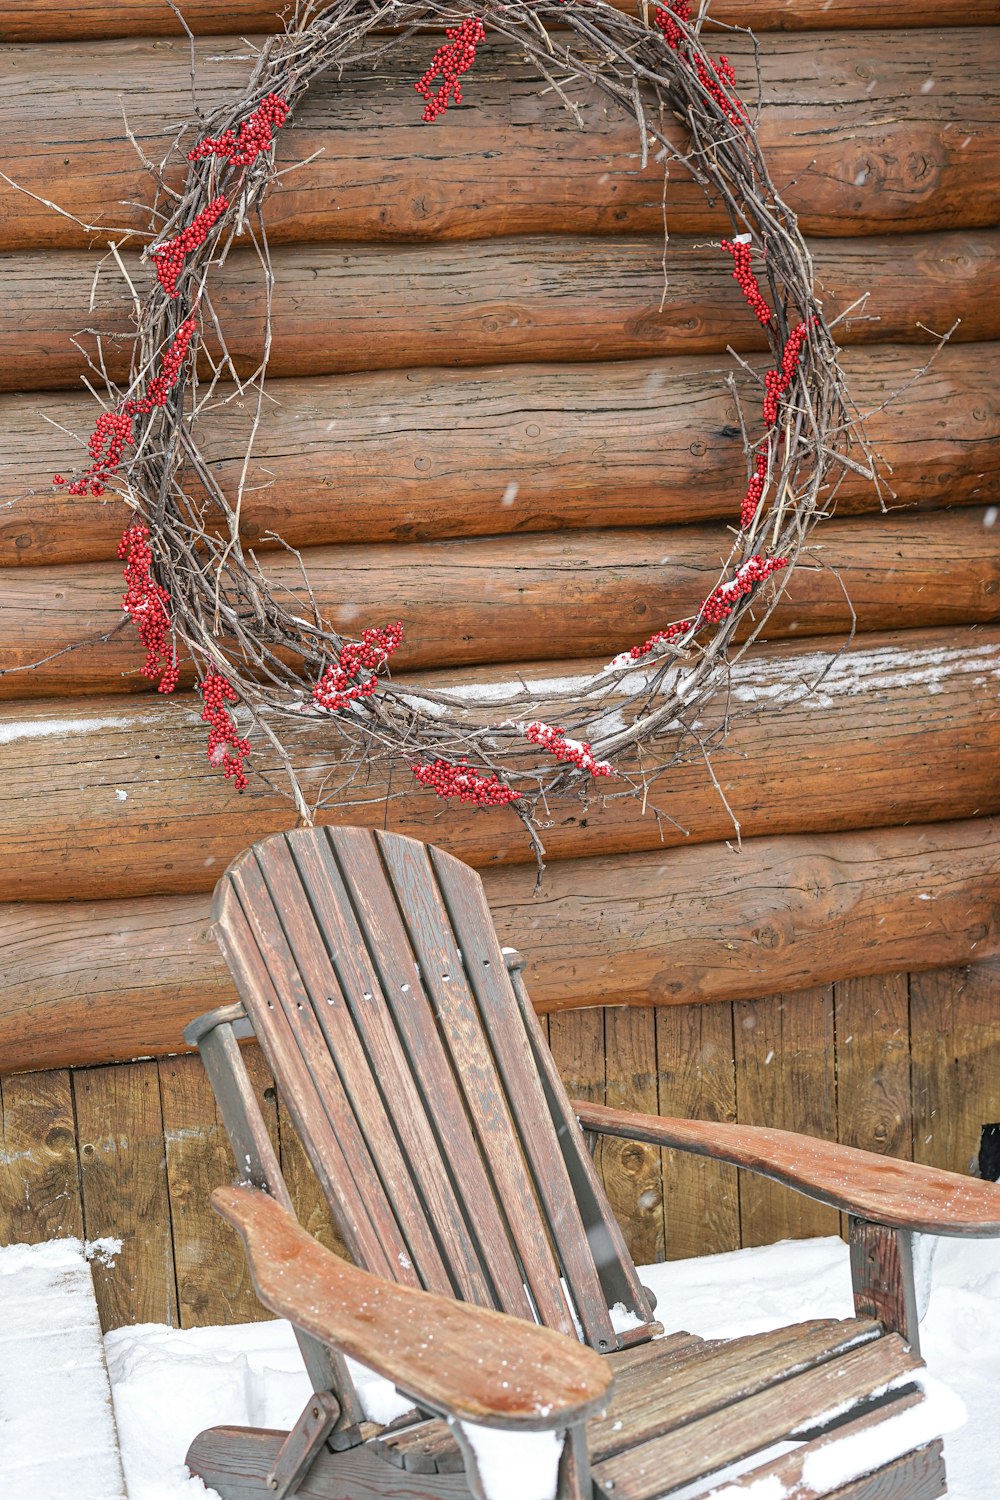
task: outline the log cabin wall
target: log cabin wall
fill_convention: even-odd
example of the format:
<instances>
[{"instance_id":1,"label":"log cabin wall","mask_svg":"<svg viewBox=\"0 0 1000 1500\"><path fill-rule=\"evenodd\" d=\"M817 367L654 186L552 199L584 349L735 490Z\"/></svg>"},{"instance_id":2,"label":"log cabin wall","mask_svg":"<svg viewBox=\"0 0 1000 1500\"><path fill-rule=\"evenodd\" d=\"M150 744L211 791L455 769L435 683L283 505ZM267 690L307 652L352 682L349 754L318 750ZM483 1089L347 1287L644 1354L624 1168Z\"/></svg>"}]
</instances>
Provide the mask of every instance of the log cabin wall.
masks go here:
<instances>
[{"instance_id":1,"label":"log cabin wall","mask_svg":"<svg viewBox=\"0 0 1000 1500\"><path fill-rule=\"evenodd\" d=\"M626 802L561 812L545 835L551 861L540 895L520 828L504 814L447 809L421 793L386 804L380 783L343 814L436 840L482 869L504 941L521 946L558 1061L573 1090L617 1105L784 1125L967 1171L983 1124L1000 1120L1000 779L1000 525L1000 413L995 392L999 332L1000 2L960 0L947 11L919 0L717 0L712 14L760 32L763 146L811 241L828 312L871 294L841 328L847 374L898 496L887 516L854 476L735 687L740 716L712 767L744 837L734 853L732 820L704 766L682 766L662 788L659 819ZM489 685L521 671L564 677L639 640L713 584L745 473L735 408L724 385L727 343L753 361L762 348L712 240L727 226L675 172L667 194L671 236L664 293L661 174L637 171L632 130L594 102L584 135L500 47L482 49L462 108L422 127L411 88L430 51L419 37L380 71L317 87L279 147L285 164L322 153L277 184L267 201L276 283L270 392L243 521L276 577L288 572L267 531L302 549L319 598L337 627L403 617L401 669ZM189 675L177 703L150 696L126 631L66 656L66 645L118 624L120 506L52 491L51 473L71 469L93 419L75 339L119 374L127 367L132 294L93 269L111 234L87 234L38 199L115 230L140 224L148 183L121 122L151 147L189 110L191 50L204 107L242 87L246 35L277 24L268 0L187 0L190 45L162 0L8 0L1 23L7 170L37 197L0 185L0 841L0 921L6 968L0 1012L0 1242L73 1233L124 1239L115 1267L96 1267L105 1324L152 1319L195 1324L257 1315L233 1237L207 1210L209 1188L233 1171L200 1063L175 1053L185 1020L232 994L207 926L210 890L229 857L290 820L289 803L267 796L237 797L208 764ZM836 1231L836 1215L713 1164L608 1141L600 1166L639 1260ZM234 254L219 277L217 301L240 373L255 366L264 308L248 259ZM259 1057L253 1073L304 1221L328 1236L314 1183ZM250 416L235 403L214 415L204 437L222 485L236 485ZM851 630L844 579L858 632L816 693L805 690ZM919 381L932 341L960 318L951 341ZM750 53L738 38L726 47L746 80ZM149 278L125 251L137 288Z\"/></svg>"}]
</instances>

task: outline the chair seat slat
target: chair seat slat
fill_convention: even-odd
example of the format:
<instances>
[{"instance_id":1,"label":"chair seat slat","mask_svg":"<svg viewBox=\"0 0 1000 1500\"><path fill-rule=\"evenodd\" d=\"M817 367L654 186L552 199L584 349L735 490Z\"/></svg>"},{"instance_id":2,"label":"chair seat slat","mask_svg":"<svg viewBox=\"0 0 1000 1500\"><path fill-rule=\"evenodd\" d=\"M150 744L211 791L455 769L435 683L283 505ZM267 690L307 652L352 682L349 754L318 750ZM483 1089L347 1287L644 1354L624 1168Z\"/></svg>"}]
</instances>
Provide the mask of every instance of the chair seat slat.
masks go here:
<instances>
[{"instance_id":1,"label":"chair seat slat","mask_svg":"<svg viewBox=\"0 0 1000 1500\"><path fill-rule=\"evenodd\" d=\"M590 1424L590 1453L595 1460L612 1456L685 1422L738 1402L802 1370L817 1366L877 1337L880 1330L875 1322L853 1320L821 1320L686 1350L642 1368L632 1378L627 1371L619 1374L608 1413Z\"/></svg>"},{"instance_id":2,"label":"chair seat slat","mask_svg":"<svg viewBox=\"0 0 1000 1500\"><path fill-rule=\"evenodd\" d=\"M807 1423L815 1431L821 1424L816 1415L826 1413L828 1426L842 1418L844 1406L863 1405L894 1382L921 1368L921 1361L908 1350L898 1335L888 1335L784 1380L732 1405L718 1404L709 1414L682 1424L621 1454L596 1463L593 1472L597 1489L627 1500L649 1500L760 1451Z\"/></svg>"}]
</instances>

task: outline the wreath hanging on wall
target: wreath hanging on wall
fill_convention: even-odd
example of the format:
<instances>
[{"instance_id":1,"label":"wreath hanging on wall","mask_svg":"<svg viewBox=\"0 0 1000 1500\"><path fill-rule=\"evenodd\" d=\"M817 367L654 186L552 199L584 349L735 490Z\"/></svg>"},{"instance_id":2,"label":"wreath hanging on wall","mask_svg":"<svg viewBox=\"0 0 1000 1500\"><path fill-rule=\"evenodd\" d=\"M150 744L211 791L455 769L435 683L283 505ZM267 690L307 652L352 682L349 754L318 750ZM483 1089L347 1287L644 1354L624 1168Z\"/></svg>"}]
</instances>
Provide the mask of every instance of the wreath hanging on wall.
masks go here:
<instances>
[{"instance_id":1,"label":"wreath hanging on wall","mask_svg":"<svg viewBox=\"0 0 1000 1500\"><path fill-rule=\"evenodd\" d=\"M147 655L141 673L171 693L185 652L194 660L207 723L209 760L242 792L254 771L256 746L269 744L304 821L315 813L289 743L307 736L353 780L383 760L407 769L407 781L480 808L508 806L522 818L541 861L543 825L555 796L646 795L652 781L692 747L686 739L705 700L719 692L734 661L760 633L814 521L827 512L846 468L872 472L839 369L836 344L814 296L811 261L793 216L774 189L730 60L707 52L689 0L630 16L602 0L486 0L470 18L445 0L302 0L285 32L264 42L245 95L177 136L189 167L182 191L170 188L161 162L146 254L155 268L157 282L141 307L128 388L108 384L108 404L95 423L86 470L54 481L78 495L117 491L133 513L118 547L126 578L123 602ZM734 496L731 551L713 591L589 678L544 688L544 701L521 679L477 711L467 695L393 682L388 668L403 636L400 622L371 621L354 641L333 632L314 600L305 573L298 598L273 589L241 535L241 501L252 445L235 496L224 493L197 444L199 413L252 387L262 401L270 327L255 376L239 381L212 305L211 274L239 238L254 244L269 294L273 283L263 213L277 137L321 73L381 63L403 39L444 23L447 35L414 85L428 126L474 84L475 49L488 33L510 40L574 114L580 90L595 88L635 118L643 168L651 152L681 165L728 214L732 234L719 247L767 339L773 364L760 378L760 412L741 413L747 464L746 491ZM199 376L194 355L208 326L222 349L207 379ZM671 117L686 128L683 151L667 133ZM752 606L752 628L733 641ZM860 441L863 461L847 456Z\"/></svg>"}]
</instances>

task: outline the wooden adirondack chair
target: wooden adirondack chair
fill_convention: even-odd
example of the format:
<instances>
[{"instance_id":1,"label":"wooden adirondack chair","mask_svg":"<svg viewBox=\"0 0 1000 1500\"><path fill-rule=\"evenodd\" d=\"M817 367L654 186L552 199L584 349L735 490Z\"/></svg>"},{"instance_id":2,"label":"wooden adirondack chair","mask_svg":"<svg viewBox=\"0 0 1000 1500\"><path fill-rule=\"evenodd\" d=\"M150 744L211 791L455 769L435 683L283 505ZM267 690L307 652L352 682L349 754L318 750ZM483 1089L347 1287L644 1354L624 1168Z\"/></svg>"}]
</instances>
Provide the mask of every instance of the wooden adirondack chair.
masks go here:
<instances>
[{"instance_id":1,"label":"wooden adirondack chair","mask_svg":"<svg viewBox=\"0 0 1000 1500\"><path fill-rule=\"evenodd\" d=\"M1000 1187L778 1131L644 1117L568 1101L522 981L520 959L499 947L478 875L453 857L407 838L355 828L305 829L266 839L236 860L216 887L215 928L244 1002L209 1013L189 1026L215 1087L245 1185L216 1189L213 1206L241 1232L260 1301L294 1324L316 1395L289 1434L221 1427L201 1433L188 1454L189 1467L228 1500L295 1495L307 1500L441 1499L483 1495L479 1426L565 1434L558 1470L558 1500L649 1500L700 1481L699 1495L716 1493L719 1470L741 1461L744 1469L721 1493L869 1500L930 1500L946 1491L940 1440L921 1385L910 1249L912 1230L979 1236L1000 1233ZM850 1214L856 1319L826 1320L721 1344L678 1333L663 1338L592 1164L585 1131L610 1133L705 1154L775 1178ZM238 1038L248 1022L261 1043L355 1264L329 1253L299 1227L240 1057ZM366 1419L344 1355L388 1377L417 1408L410 1419L382 1430ZM797 1445L773 1458L764 1451L791 1436Z\"/></svg>"}]
</instances>

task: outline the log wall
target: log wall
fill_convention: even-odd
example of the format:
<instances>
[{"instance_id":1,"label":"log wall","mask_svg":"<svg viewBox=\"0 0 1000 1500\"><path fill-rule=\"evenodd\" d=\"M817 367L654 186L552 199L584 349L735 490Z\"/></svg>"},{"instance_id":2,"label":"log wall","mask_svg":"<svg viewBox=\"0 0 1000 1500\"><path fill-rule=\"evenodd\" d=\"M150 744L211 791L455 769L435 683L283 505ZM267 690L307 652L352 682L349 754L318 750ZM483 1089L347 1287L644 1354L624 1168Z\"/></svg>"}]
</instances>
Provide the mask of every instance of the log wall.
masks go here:
<instances>
[{"instance_id":1,"label":"log wall","mask_svg":"<svg viewBox=\"0 0 1000 1500\"><path fill-rule=\"evenodd\" d=\"M844 346L844 370L892 481L882 503L854 473L734 684L732 734L710 761L674 770L645 807L611 798L554 810L541 892L516 818L454 808L378 779L329 813L432 838L481 868L503 938L528 955L532 992L571 1088L613 1104L787 1126L966 1171L983 1125L1000 1118L1000 880L996 855L1000 818L1000 417L995 378L1000 340L1000 4L965 0L948 10L916 0L714 0L715 16L760 31L761 140L813 246L819 292ZM585 102L585 134L501 47L483 48L461 109L424 128L412 100L432 39L416 37L368 74L320 82L279 144L283 166L319 154L275 185L267 207L275 275L270 395L249 471L242 530L275 578L293 580L274 534L301 550L321 605L338 628L401 617L407 637L398 668L482 702L504 682L580 675L690 606L712 583L746 475L727 347L759 363L762 344L712 240L727 226L676 169L668 184L669 255L663 272L661 170L639 171L633 131L595 97ZM6 975L0 1007L0 1241L82 1232L125 1239L117 1268L97 1268L104 1323L152 1319L193 1324L257 1316L233 1238L207 1211L208 1190L232 1171L198 1060L176 1055L184 1022L232 993L209 931L210 888L233 854L292 820L279 796L237 796L208 764L189 673L175 702L150 696L131 631L118 628L120 506L51 489L50 474L73 469L93 419L80 353L126 370L133 293L96 260L114 238L137 289L149 280L135 247L148 180L124 131L159 155L164 123L189 113L191 52L203 108L242 87L245 33L276 29L274 0L183 3L194 49L162 0L10 0L0 21L4 137L25 195L0 178L0 928ZM707 1162L608 1141L600 1166L640 1261L837 1230L836 1216ZM215 280L213 296L237 375L253 371L262 345L263 305L250 251L238 250ZM254 1079L305 1222L325 1235L319 1199L272 1083L255 1057ZM252 414L233 402L205 420L203 440L219 484L235 491ZM725 40L742 78L753 78L748 42ZM343 776L332 745L317 774ZM929 366L936 335L956 326Z\"/></svg>"}]
</instances>

